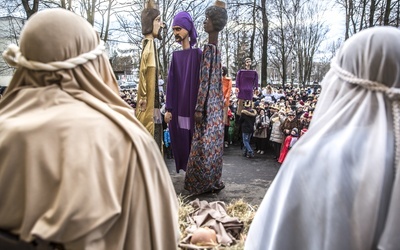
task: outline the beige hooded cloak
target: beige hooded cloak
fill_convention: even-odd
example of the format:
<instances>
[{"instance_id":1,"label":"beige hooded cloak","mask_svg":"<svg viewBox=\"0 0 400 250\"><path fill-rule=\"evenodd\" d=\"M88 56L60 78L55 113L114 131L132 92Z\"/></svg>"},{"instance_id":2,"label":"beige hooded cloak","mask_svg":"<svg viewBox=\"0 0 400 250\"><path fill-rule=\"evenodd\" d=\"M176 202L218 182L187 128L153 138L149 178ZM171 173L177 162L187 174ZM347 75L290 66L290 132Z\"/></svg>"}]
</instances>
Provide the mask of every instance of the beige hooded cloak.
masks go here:
<instances>
[{"instance_id":1,"label":"beige hooded cloak","mask_svg":"<svg viewBox=\"0 0 400 250\"><path fill-rule=\"evenodd\" d=\"M18 68L0 105L0 228L18 235L23 241L31 241L36 237L53 242L62 243L66 249L175 249L179 238L177 201L171 180L155 141L135 117L131 108L119 97L117 84L106 54L98 53L101 47L98 35L86 20L66 10L55 9L39 12L30 18L23 29L20 40L21 57L17 50L9 50L7 56Z\"/></svg>"}]
</instances>

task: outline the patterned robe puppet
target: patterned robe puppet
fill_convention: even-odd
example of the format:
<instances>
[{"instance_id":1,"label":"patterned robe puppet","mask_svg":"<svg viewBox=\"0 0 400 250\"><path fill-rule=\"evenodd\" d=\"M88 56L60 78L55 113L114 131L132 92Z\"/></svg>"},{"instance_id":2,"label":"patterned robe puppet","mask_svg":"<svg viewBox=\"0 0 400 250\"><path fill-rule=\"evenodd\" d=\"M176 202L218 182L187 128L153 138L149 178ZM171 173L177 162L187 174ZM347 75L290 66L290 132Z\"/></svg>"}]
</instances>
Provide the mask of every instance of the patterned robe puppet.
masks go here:
<instances>
[{"instance_id":1,"label":"patterned robe puppet","mask_svg":"<svg viewBox=\"0 0 400 250\"><path fill-rule=\"evenodd\" d=\"M176 170L178 173L180 169L186 171L194 129L194 112L197 100L197 96L199 87L199 71L202 51L197 48L191 48L173 52L168 76L168 80L166 100L166 110L172 113L172 119L169 123L169 127L171 136L171 144L176 166ZM189 32L191 46L195 45L197 33L189 15L187 12L181 12L176 15L172 26L181 26Z\"/></svg>"},{"instance_id":2,"label":"patterned robe puppet","mask_svg":"<svg viewBox=\"0 0 400 250\"><path fill-rule=\"evenodd\" d=\"M217 192L223 189L225 186L221 180L223 161L223 151L224 127L223 118L223 98L221 60L220 52L217 48L218 37L218 33L226 25L227 19L227 13L225 7L225 3L217 0L214 6L207 7L205 14L207 18L204 22L205 31L209 34L209 43L204 46L200 70L200 84L195 111L197 120L195 127L189 159L185 179L184 188L192 194L199 194L207 192ZM203 115L200 117L197 116L199 114Z\"/></svg>"},{"instance_id":3,"label":"patterned robe puppet","mask_svg":"<svg viewBox=\"0 0 400 250\"><path fill-rule=\"evenodd\" d=\"M204 46L200 75L200 85L196 107L196 111L203 111L203 122L200 124L196 124L188 164L185 180L185 189L194 194L198 194L210 191L222 189L224 185L221 180L223 160L222 158L223 154L224 125L223 120L223 97L221 77L221 58L220 53L216 46L212 44L208 44Z\"/></svg>"}]
</instances>

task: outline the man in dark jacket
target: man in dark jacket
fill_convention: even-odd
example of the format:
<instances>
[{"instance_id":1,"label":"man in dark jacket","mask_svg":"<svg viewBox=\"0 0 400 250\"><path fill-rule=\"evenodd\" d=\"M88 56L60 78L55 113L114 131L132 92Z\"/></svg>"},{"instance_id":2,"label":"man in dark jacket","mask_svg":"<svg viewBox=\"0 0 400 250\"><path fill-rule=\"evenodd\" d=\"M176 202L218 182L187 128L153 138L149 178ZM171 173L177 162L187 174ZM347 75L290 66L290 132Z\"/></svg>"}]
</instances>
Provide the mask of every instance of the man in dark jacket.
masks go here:
<instances>
[{"instance_id":1,"label":"man in dark jacket","mask_svg":"<svg viewBox=\"0 0 400 250\"><path fill-rule=\"evenodd\" d=\"M250 158L254 158L254 152L250 145L250 140L252 135L254 131L254 125L257 114L257 113L252 107L252 101L248 100L246 100L244 104L244 108L241 112L241 117L240 115L239 123L241 127L242 132L243 150L244 151L243 156Z\"/></svg>"}]
</instances>

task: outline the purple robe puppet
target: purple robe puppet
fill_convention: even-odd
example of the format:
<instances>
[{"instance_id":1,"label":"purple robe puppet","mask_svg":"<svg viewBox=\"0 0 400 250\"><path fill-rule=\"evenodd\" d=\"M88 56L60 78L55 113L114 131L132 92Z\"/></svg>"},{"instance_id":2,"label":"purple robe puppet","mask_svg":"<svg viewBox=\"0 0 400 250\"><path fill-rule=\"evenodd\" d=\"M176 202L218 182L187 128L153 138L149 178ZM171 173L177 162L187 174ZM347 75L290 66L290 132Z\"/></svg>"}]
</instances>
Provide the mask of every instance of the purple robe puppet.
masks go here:
<instances>
[{"instance_id":1,"label":"purple robe puppet","mask_svg":"<svg viewBox=\"0 0 400 250\"><path fill-rule=\"evenodd\" d=\"M236 78L236 86L239 90L239 92L237 98L243 100L252 100L253 94L253 90L257 88L258 86L258 75L256 71L254 70L245 70L243 69L238 71Z\"/></svg>"},{"instance_id":2,"label":"purple robe puppet","mask_svg":"<svg viewBox=\"0 0 400 250\"><path fill-rule=\"evenodd\" d=\"M186 171L187 164L191 146L192 138L194 130L194 116L195 108L199 86L199 73L202 51L197 48L191 48L196 43L197 33L190 15L186 12L180 12L174 18L172 26L179 26L188 31L190 39L190 49L175 51L173 53L168 75L168 80L166 96L166 110L172 113L172 119L169 123L169 127L171 139L171 146L175 161L177 173L181 169Z\"/></svg>"}]
</instances>

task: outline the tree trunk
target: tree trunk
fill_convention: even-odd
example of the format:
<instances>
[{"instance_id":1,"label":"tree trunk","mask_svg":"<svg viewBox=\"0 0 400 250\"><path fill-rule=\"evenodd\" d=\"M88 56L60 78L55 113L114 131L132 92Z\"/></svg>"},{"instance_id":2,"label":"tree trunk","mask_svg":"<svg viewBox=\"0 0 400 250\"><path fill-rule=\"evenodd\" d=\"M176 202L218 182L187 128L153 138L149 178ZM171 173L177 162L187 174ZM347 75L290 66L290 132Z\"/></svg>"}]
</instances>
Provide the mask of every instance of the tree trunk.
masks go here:
<instances>
[{"instance_id":1,"label":"tree trunk","mask_svg":"<svg viewBox=\"0 0 400 250\"><path fill-rule=\"evenodd\" d=\"M38 11L39 1L40 0L33 0L33 2L32 9L29 4L30 1L28 0L21 0L22 2L22 4L26 13L27 19L29 19L32 15Z\"/></svg>"},{"instance_id":2,"label":"tree trunk","mask_svg":"<svg viewBox=\"0 0 400 250\"><path fill-rule=\"evenodd\" d=\"M107 13L107 21L104 34L104 42L107 42L108 38L109 28L110 24L111 10L112 4L114 0L109 0L108 8Z\"/></svg>"},{"instance_id":3,"label":"tree trunk","mask_svg":"<svg viewBox=\"0 0 400 250\"><path fill-rule=\"evenodd\" d=\"M396 27L399 27L399 23L400 19L399 21L400 17L400 3L397 3L397 7L396 20Z\"/></svg>"},{"instance_id":4,"label":"tree trunk","mask_svg":"<svg viewBox=\"0 0 400 250\"><path fill-rule=\"evenodd\" d=\"M345 40L347 40L348 39L350 35L349 36L350 30L349 32L350 24L350 15L349 2L353 1L351 0L345 0L345 7L344 5L346 14L345 25Z\"/></svg>"},{"instance_id":5,"label":"tree trunk","mask_svg":"<svg viewBox=\"0 0 400 250\"><path fill-rule=\"evenodd\" d=\"M376 0L371 0L369 20L369 27L373 27L374 25L374 17L376 9Z\"/></svg>"},{"instance_id":6,"label":"tree trunk","mask_svg":"<svg viewBox=\"0 0 400 250\"><path fill-rule=\"evenodd\" d=\"M387 0L386 2L386 6L384 16L384 25L387 25L385 26L389 25L389 18L391 10L391 0Z\"/></svg>"},{"instance_id":7,"label":"tree trunk","mask_svg":"<svg viewBox=\"0 0 400 250\"><path fill-rule=\"evenodd\" d=\"M93 26L94 24L95 14L95 10L96 0L85 0L84 3L85 11L86 9L87 21Z\"/></svg>"},{"instance_id":8,"label":"tree trunk","mask_svg":"<svg viewBox=\"0 0 400 250\"><path fill-rule=\"evenodd\" d=\"M250 42L250 49L249 56L253 61L254 57L254 45L256 29L256 1L258 0L254 0L253 4L253 8L252 15L253 13L252 20L252 32Z\"/></svg>"},{"instance_id":9,"label":"tree trunk","mask_svg":"<svg viewBox=\"0 0 400 250\"><path fill-rule=\"evenodd\" d=\"M263 87L267 85L267 78L268 60L267 62L268 54L268 35L269 21L267 16L267 12L266 8L267 8L266 4L266 0L261 0L262 14L263 31L262 38L262 45L261 66L261 86Z\"/></svg>"},{"instance_id":10,"label":"tree trunk","mask_svg":"<svg viewBox=\"0 0 400 250\"><path fill-rule=\"evenodd\" d=\"M230 72L229 59L230 59L229 46L229 33L227 29L225 29L224 32L226 44L225 45L226 62L225 64L228 70L228 72Z\"/></svg>"},{"instance_id":11,"label":"tree trunk","mask_svg":"<svg viewBox=\"0 0 400 250\"><path fill-rule=\"evenodd\" d=\"M367 0L363 0L362 10L361 15L361 20L359 26L359 31L361 31L362 30L364 26L364 22L365 14L366 10Z\"/></svg>"}]
</instances>

